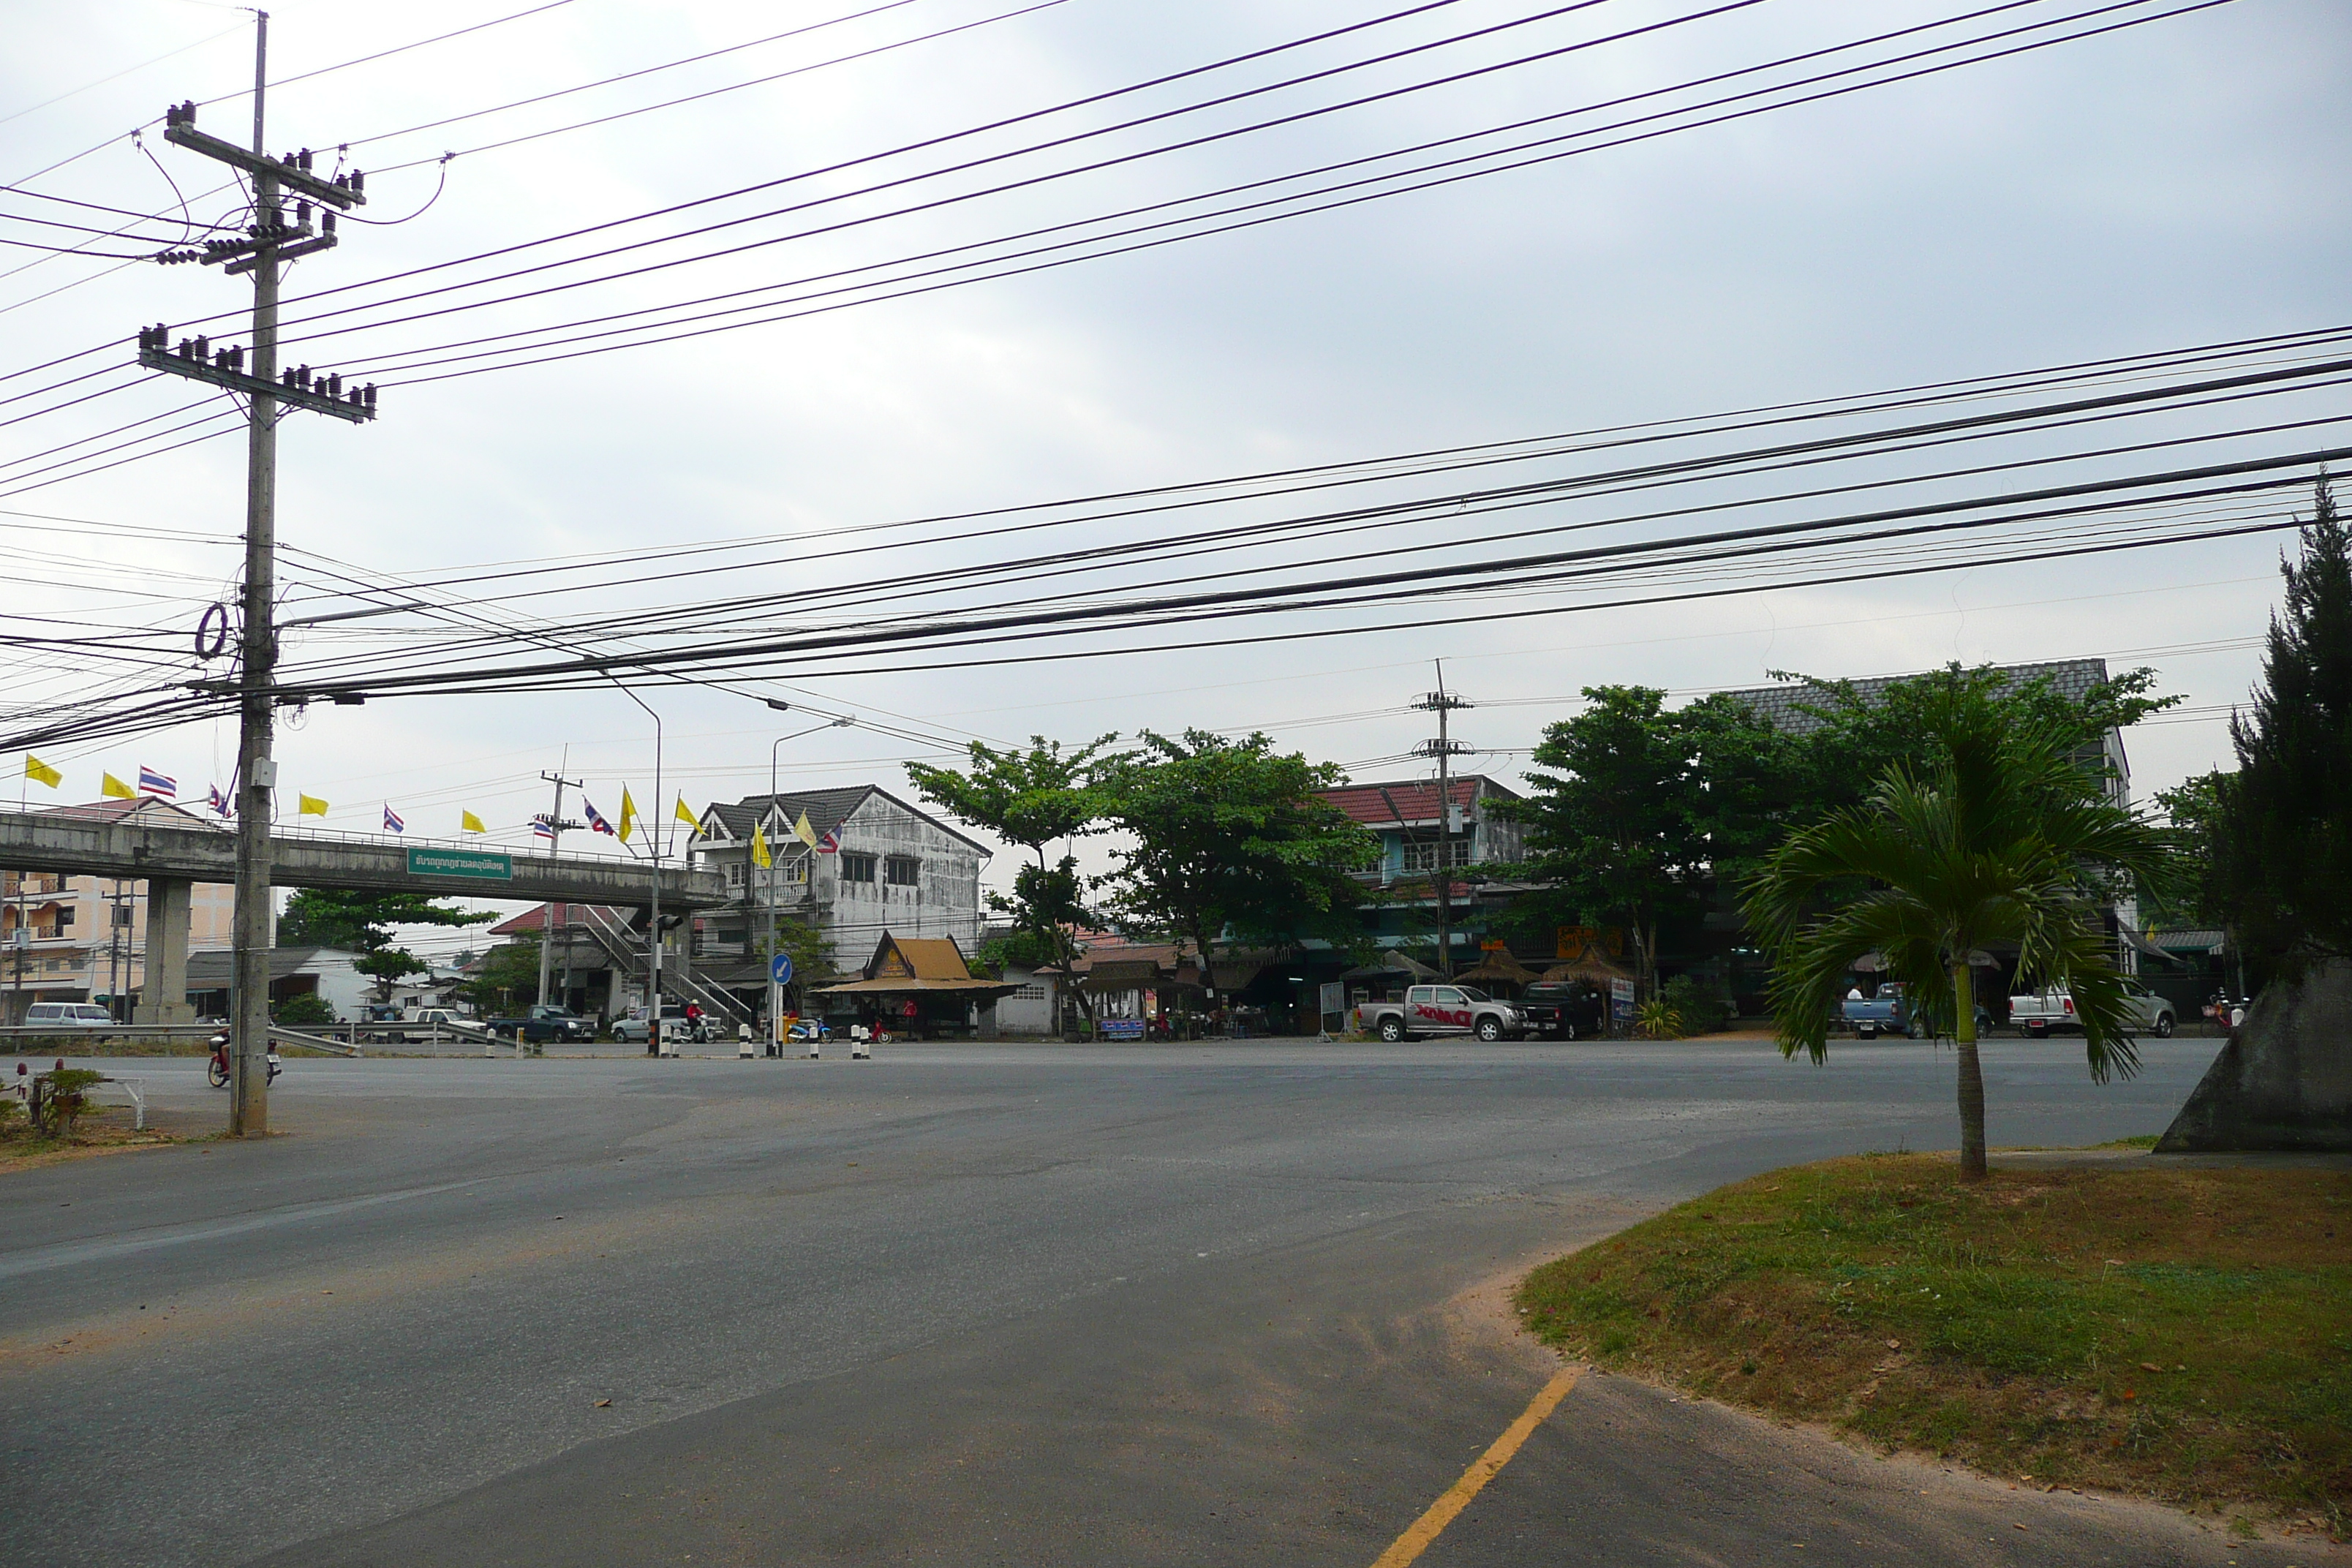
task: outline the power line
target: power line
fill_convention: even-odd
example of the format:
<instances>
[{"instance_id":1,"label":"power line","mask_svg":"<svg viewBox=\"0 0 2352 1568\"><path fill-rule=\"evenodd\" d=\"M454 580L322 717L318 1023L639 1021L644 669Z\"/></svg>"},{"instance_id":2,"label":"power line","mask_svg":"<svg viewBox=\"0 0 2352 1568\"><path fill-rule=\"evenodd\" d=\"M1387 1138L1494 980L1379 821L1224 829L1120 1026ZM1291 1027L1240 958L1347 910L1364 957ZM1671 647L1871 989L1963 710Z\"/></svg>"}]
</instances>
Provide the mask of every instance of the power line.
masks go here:
<instances>
[{"instance_id":1,"label":"power line","mask_svg":"<svg viewBox=\"0 0 2352 1568\"><path fill-rule=\"evenodd\" d=\"M1801 83L1776 85L1723 98L1709 103L1681 108L1519 144L1514 147L1494 148L1410 170L1395 170L1318 190L1297 192L1223 210L1181 216L1142 226L1139 228L1063 242L1010 257L992 257L933 268L897 279L883 279L866 284L820 291L802 298L802 302L845 293L857 293L861 289L887 289L887 292L859 293L859 297L689 331L665 331L675 324L663 322L645 323L635 330L662 334L562 354L540 354L535 358L507 358L499 363L427 377L408 376L397 383L387 380L386 384L415 384L493 371L564 361L596 354L704 336L719 332L802 318L887 300L908 298L979 282L996 281L1114 256L1123 256L1215 235L1237 231L1554 162L1799 106L2008 57L2231 3L2231 0L2195 0L2195 3L2153 16L2146 16L2056 38L2044 39L1960 60L1942 62L1921 69L1841 86L1825 91L1780 101L1754 105L1706 119L1636 132L1614 140L1522 159L1519 162L1492 167L1461 170L1459 165L1489 161L1565 141L1581 141L1678 115L1687 115L1710 107L1734 103L1772 92L1783 92ZM403 316L331 329L326 333L310 333L295 341L308 342L469 311L737 255L768 247L856 228L894 218L948 207L1153 157L1435 85L1428 81L1371 96L1181 142L785 235L744 243L721 249L651 264L596 277L562 282L495 298L434 308ZM297 324L311 324L363 310L375 310L570 266L803 210L914 181L978 166L977 163L990 159L909 176L700 228L364 304L357 304L304 318ZM1026 232L1028 235L1042 235L1117 220L1119 217L1215 199L1222 196L1410 154L1411 153L1501 133L1516 126L1499 126L1422 144L1419 148L1408 148L1351 159L1320 168L1252 181L1221 190L1129 209L1127 213L1087 218ZM2031 26L1918 51L1913 56L1897 57L1898 61L1974 46L2017 32L2063 25L2099 15L2151 3L2151 0L2116 0L2117 3ZM1160 234L1158 237L1079 255L1053 256L1053 258L1021 266L1003 266L1003 262L1064 251L1079 245L1099 245L1103 240L1156 232L1182 225L1198 225L1236 215L1252 214L1213 227L1193 227L1182 233ZM415 363L394 366L389 363L435 350L396 352L375 362L381 367L372 374L381 376L425 367ZM805 283L908 265L908 259L867 264L843 272L822 274ZM1019 240L1025 236L1017 235L951 247L929 254L934 256L982 249ZM1790 63L1790 60L1812 58L1828 50L1811 51L1808 55L1720 74L1719 78L1701 79L1702 81L1751 73ZM1865 70L1883 69L1890 61L1877 61L1825 74L1809 80L1827 80ZM1269 213L1261 209L1315 200L1325 195L1335 198L1319 204ZM575 322L532 329L530 332L506 334L507 336L526 336L566 330ZM1640 99L1685 90L1692 83L1671 87L1632 96ZM1636 33L1714 15L1706 12L1634 30ZM1581 109L1538 118L1538 121L1516 123L1529 124L1589 111ZM800 284L772 285L737 293L770 292L779 288L798 287ZM998 269L958 278L950 275L988 266ZM1990 8L2004 11L2015 5L2038 3L2038 0L2009 0L2008 4ZM1423 174L1435 174L1419 184L1396 184L1395 182L1413 179ZM523 345L515 350L518 353L532 353L544 345ZM624 312L623 315L642 315L666 308ZM1366 192L1362 187L1385 184L1391 188ZM1511 63L1547 58L1555 50ZM1862 46L1875 39L1837 47L1837 49ZM1023 149L1001 156L1017 156L1034 149ZM920 279L944 278L947 281L924 283ZM458 356L460 359L493 357L488 355ZM711 312L712 316L734 314L736 311ZM616 333L593 333L588 337L611 336ZM1606 42L1632 35L1613 35ZM1952 18L1928 26L1949 25ZM1460 79L1453 78L1437 79L1438 82ZM1437 174L1437 171L1454 169L1451 174ZM415 276L415 271L394 276ZM1589 43L1570 47L1591 47ZM1500 67L1481 68L1486 69L1503 68ZM1744 5L1755 0L1739 0ZM592 321L615 318L596 318Z\"/></svg>"}]
</instances>

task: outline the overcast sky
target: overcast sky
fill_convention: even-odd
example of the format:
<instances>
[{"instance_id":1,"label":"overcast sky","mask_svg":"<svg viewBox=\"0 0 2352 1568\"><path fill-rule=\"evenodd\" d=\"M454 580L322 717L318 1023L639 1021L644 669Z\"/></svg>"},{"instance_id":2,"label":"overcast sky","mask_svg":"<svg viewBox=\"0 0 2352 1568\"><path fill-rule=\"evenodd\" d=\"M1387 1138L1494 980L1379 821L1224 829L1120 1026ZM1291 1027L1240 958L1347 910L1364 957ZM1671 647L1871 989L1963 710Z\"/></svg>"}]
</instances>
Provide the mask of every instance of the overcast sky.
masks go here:
<instances>
[{"instance_id":1,"label":"overcast sky","mask_svg":"<svg viewBox=\"0 0 2352 1568\"><path fill-rule=\"evenodd\" d=\"M2346 318L2352 26L2327 0L2251 0L1978 68L1402 197L1079 266L564 363L387 388L376 424L295 416L283 427L281 538L334 561L414 579L474 564L782 535L1969 376L2333 324ZM381 141L362 140L714 49L863 8L584 0L273 90L271 144L350 150L394 227L345 225L341 247L295 268L289 297L762 182L1365 19L1364 5L929 0L543 103ZM1834 676L2104 656L2152 666L2197 711L2130 738L2137 794L2224 761L2226 710L2255 679L2281 537L1451 628L1052 663L752 684L943 736L1258 728L1361 779L1408 778L1427 717L1406 710L1444 658L1507 781L1581 686L1635 681L1688 693L1762 681L1773 668ZM1783 0L1132 167L557 297L394 328L329 362L761 285L1565 108L1958 10ZM5 6L0 182L153 213L234 208L214 164L126 132L166 103L238 93L251 78L247 17L196 0ZM412 832L449 835L470 808L520 847L565 759L609 815L624 783L654 809L652 725L621 693L461 697L319 709L279 738L282 783L331 803L328 826L371 831L387 802ZM0 255L0 372L235 308L249 298L214 269ZM234 545L27 530L1 516L25 611L100 623L192 627L237 569ZM1 500L0 508L230 538L242 524L242 440L193 447ZM663 690L665 786L698 805L765 787L777 719L752 699L713 690ZM1531 15L1538 6L1472 0L1182 86L959 145L984 151ZM272 77L293 77L527 7L290 0L272 9ZM1699 10L1619 0L1279 100L1277 110L1397 85ZM209 722L93 747L59 747L67 795L94 798L100 767L228 783L233 729ZM716 582L629 585L533 605L550 617L847 580L787 549ZM905 792L899 763L926 749L856 728L785 748L787 788L871 782ZM159 379L0 432L15 458L200 401ZM471 148L802 67L758 87L499 149ZM884 570L982 561L995 546L942 541L877 558ZM104 218L0 192L9 217ZM241 97L203 110L200 123L243 141ZM1239 124L1268 105L1213 111L1199 126Z\"/></svg>"}]
</instances>

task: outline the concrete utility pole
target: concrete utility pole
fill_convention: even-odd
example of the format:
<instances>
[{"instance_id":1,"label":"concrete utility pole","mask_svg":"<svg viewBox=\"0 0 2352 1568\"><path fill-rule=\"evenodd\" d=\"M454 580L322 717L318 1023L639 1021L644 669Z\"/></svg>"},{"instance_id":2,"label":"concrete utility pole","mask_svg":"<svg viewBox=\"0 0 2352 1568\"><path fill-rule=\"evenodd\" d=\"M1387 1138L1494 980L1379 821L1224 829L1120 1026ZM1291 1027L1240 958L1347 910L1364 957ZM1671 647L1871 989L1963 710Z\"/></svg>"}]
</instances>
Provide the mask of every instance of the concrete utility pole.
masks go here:
<instances>
[{"instance_id":1,"label":"concrete utility pole","mask_svg":"<svg viewBox=\"0 0 2352 1568\"><path fill-rule=\"evenodd\" d=\"M1450 796L1449 758L1475 749L1449 739L1448 716L1451 710L1471 708L1474 704L1444 690L1441 660L1436 661L1438 689L1412 706L1419 710L1437 712L1440 736L1420 743L1418 753L1436 758L1438 770L1438 828L1433 882L1436 897L1439 934L1439 970L1443 978L1452 979L1450 895L1453 835L1456 814Z\"/></svg>"},{"instance_id":2,"label":"concrete utility pole","mask_svg":"<svg viewBox=\"0 0 2352 1568\"><path fill-rule=\"evenodd\" d=\"M276 432L280 405L304 407L358 423L374 418L375 387L344 390L340 374L313 378L307 364L280 374L277 360L279 268L285 262L336 246L333 211L364 204L363 177L356 171L324 180L312 174L309 151L273 161L266 152L267 12L257 12L251 150L197 131L195 104L186 101L167 110L166 140L243 171L253 178L254 220L245 240L206 240L200 248L163 253L158 261L221 265L225 275L251 272L255 288L249 374L243 348L213 349L206 338L182 339L174 353L166 325L141 331L139 360L142 365L240 391L248 400L248 459L240 670L235 683L201 683L201 689L236 694L240 717L232 995L231 1134L257 1136L267 1133L269 952L274 941L271 837L276 766L272 753L274 709L281 699L275 681L274 583ZM297 196L297 222L289 225L280 200L289 191ZM310 226L311 201L323 204L319 231Z\"/></svg>"},{"instance_id":3,"label":"concrete utility pole","mask_svg":"<svg viewBox=\"0 0 2352 1568\"><path fill-rule=\"evenodd\" d=\"M565 779L561 767L552 774L542 770L541 777L555 784L553 813L546 818L551 858L560 851L560 835L567 828L584 825L565 820L563 816L563 794L566 787L584 788L583 782ZM557 903L551 900L544 907L541 951L538 985L540 1002L547 1002L552 964L551 947L554 940ZM566 947L567 993L568 996L569 944L567 936Z\"/></svg>"}]
</instances>

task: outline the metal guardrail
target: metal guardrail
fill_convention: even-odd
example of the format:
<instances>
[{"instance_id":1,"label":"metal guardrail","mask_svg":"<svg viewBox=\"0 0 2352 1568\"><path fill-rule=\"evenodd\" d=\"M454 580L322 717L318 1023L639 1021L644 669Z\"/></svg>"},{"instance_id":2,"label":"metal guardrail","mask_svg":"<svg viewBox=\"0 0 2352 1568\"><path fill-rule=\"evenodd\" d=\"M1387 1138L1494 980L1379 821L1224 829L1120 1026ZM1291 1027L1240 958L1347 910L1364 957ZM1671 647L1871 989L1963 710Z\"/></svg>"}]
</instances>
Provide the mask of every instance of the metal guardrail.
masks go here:
<instances>
[{"instance_id":1,"label":"metal guardrail","mask_svg":"<svg viewBox=\"0 0 2352 1568\"><path fill-rule=\"evenodd\" d=\"M219 1031L219 1026L205 1024L168 1025L94 1025L77 1027L39 1025L0 1026L0 1044L11 1040L58 1039L72 1040L137 1040L186 1038L207 1039Z\"/></svg>"},{"instance_id":2,"label":"metal guardrail","mask_svg":"<svg viewBox=\"0 0 2352 1568\"><path fill-rule=\"evenodd\" d=\"M356 1058L363 1054L362 1047L355 1042L347 1043L272 1024L268 1029L272 1046L290 1045Z\"/></svg>"}]
</instances>

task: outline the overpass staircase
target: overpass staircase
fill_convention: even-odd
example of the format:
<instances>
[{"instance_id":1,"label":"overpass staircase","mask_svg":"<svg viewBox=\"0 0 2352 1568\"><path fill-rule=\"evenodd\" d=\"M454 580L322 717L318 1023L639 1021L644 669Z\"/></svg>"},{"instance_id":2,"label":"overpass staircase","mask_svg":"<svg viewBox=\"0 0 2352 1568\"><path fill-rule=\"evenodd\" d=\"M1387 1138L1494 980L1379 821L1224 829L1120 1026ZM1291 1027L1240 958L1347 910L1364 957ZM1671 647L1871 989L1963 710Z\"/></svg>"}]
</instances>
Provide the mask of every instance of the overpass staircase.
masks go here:
<instances>
[{"instance_id":1,"label":"overpass staircase","mask_svg":"<svg viewBox=\"0 0 2352 1568\"><path fill-rule=\"evenodd\" d=\"M649 963L645 933L597 906L572 906L567 922L572 929L585 931L619 972L643 984L648 977ZM683 957L675 965L665 963L663 973L664 996L699 1005L705 1014L730 1026L751 1022L751 1015L734 996L698 976Z\"/></svg>"}]
</instances>

